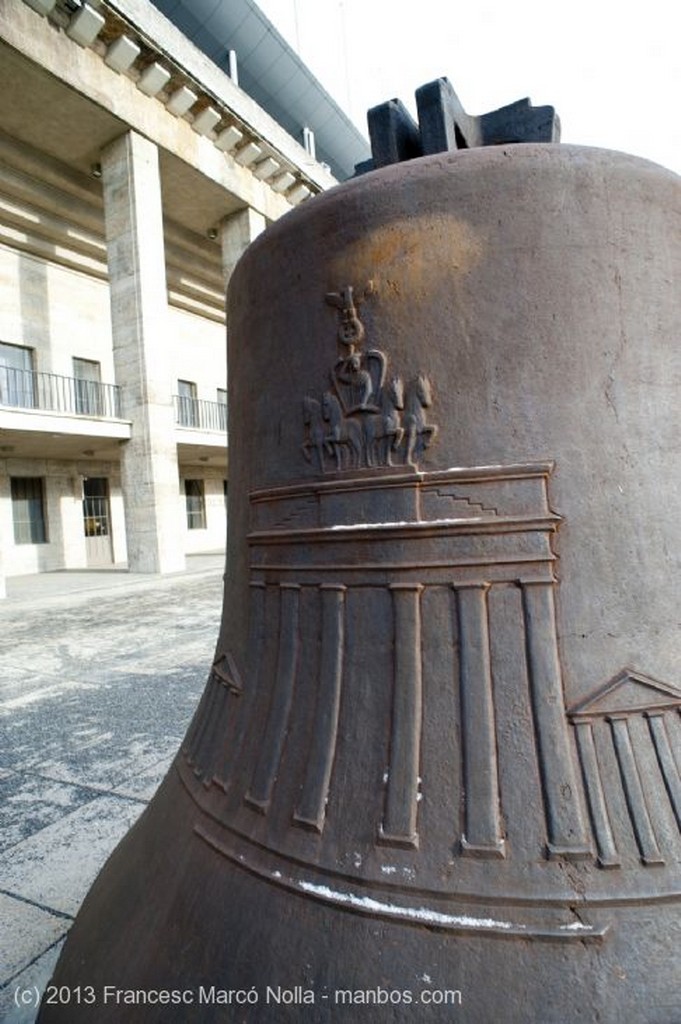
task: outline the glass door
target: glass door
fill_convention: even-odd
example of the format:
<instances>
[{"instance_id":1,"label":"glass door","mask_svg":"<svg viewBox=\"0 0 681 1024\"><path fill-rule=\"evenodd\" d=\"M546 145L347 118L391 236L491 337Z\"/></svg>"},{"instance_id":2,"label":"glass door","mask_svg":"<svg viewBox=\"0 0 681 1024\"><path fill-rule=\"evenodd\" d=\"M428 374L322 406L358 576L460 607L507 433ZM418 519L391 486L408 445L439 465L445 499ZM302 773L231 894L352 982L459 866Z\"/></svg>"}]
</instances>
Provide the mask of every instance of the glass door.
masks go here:
<instances>
[{"instance_id":1,"label":"glass door","mask_svg":"<svg viewBox=\"0 0 681 1024\"><path fill-rule=\"evenodd\" d=\"M88 567L94 567L114 564L111 540L110 509L108 479L90 477L83 480L83 513L84 529Z\"/></svg>"}]
</instances>

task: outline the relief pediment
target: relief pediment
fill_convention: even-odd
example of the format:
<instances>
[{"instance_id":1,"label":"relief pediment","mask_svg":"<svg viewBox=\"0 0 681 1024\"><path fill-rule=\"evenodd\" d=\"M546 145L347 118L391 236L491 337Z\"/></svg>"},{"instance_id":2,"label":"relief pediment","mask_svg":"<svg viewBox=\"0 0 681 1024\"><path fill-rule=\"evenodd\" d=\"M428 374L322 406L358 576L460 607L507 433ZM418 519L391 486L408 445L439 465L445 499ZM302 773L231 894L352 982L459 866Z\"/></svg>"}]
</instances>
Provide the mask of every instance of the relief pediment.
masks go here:
<instances>
[{"instance_id":1,"label":"relief pediment","mask_svg":"<svg viewBox=\"0 0 681 1024\"><path fill-rule=\"evenodd\" d=\"M589 697L568 709L568 716L574 720L593 717L601 717L622 714L669 710L675 707L681 708L681 691L672 686L630 669L624 667L620 672L599 688Z\"/></svg>"}]
</instances>

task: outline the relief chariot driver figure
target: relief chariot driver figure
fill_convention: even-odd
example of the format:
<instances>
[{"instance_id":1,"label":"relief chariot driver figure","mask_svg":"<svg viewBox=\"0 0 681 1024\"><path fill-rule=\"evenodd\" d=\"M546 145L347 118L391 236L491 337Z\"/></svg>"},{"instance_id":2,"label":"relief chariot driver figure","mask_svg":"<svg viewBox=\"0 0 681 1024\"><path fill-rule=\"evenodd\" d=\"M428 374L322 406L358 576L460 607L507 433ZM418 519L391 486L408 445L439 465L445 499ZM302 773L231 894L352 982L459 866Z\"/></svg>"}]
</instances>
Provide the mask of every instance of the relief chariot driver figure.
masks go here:
<instances>
[{"instance_id":1,"label":"relief chariot driver figure","mask_svg":"<svg viewBox=\"0 0 681 1024\"><path fill-rule=\"evenodd\" d=\"M353 408L367 409L374 389L374 382L368 370L363 368L361 355L353 351L351 345L351 352L347 357L338 359L335 368L335 380L350 387L353 400Z\"/></svg>"},{"instance_id":2,"label":"relief chariot driver figure","mask_svg":"<svg viewBox=\"0 0 681 1024\"><path fill-rule=\"evenodd\" d=\"M346 349L347 354L339 357L333 369L333 379L343 403L346 412L369 409L375 412L378 393L383 382L384 370L384 358L382 354L373 351L365 355L361 350L365 335L364 327L358 315L352 286L348 286L339 293L330 293L325 297L328 303L337 307L339 311L337 338L341 346ZM369 356L375 360L374 373L369 369ZM369 293L373 290L371 283L368 288Z\"/></svg>"}]
</instances>

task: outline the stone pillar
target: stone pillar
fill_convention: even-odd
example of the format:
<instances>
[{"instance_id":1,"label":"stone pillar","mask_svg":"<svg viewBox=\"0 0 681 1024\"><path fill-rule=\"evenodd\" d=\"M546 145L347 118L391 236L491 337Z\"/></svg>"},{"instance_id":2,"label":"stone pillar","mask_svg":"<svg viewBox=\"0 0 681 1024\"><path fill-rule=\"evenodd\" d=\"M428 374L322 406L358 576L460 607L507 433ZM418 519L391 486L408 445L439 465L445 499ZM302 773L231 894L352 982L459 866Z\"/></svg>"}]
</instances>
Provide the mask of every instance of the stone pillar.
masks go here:
<instances>
[{"instance_id":1,"label":"stone pillar","mask_svg":"<svg viewBox=\"0 0 681 1024\"><path fill-rule=\"evenodd\" d=\"M9 538L13 536L12 531L12 518L10 482L6 461L1 461L0 466L0 600L6 598L7 594L6 588L5 551L9 543Z\"/></svg>"},{"instance_id":2,"label":"stone pillar","mask_svg":"<svg viewBox=\"0 0 681 1024\"><path fill-rule=\"evenodd\" d=\"M122 415L132 421L132 438L122 449L122 484L126 515L128 562L131 571L154 573L181 571L185 567L184 544L178 505L178 468L172 395L174 391L173 369L168 359L167 303L159 165L156 145L130 131L104 150L101 157L116 381L121 387Z\"/></svg>"},{"instance_id":3,"label":"stone pillar","mask_svg":"<svg viewBox=\"0 0 681 1024\"><path fill-rule=\"evenodd\" d=\"M226 283L228 283L234 268L239 259L247 247L266 228L266 221L264 216L251 208L247 207L225 218L221 224L221 240L223 271Z\"/></svg>"}]
</instances>

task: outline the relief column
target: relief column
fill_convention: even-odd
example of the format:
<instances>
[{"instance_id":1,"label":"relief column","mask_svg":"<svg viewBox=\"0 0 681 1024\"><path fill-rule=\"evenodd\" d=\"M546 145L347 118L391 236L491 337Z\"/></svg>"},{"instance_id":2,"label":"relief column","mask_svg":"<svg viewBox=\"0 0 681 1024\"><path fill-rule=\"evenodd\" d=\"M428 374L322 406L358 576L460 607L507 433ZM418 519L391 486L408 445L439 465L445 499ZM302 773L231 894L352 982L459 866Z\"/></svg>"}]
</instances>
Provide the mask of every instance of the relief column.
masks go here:
<instances>
[{"instance_id":1,"label":"relief column","mask_svg":"<svg viewBox=\"0 0 681 1024\"><path fill-rule=\"evenodd\" d=\"M561 669L557 644L553 583L545 581L525 580L522 584L522 592L530 689L538 748L547 823L549 856L561 856L572 859L589 858L591 854L586 826L583 818L575 772L570 752L567 722L565 717Z\"/></svg>"},{"instance_id":2,"label":"relief column","mask_svg":"<svg viewBox=\"0 0 681 1024\"><path fill-rule=\"evenodd\" d=\"M422 584L395 583L390 585L393 601L394 643L394 666L393 701L389 767L386 780L386 797L383 822L379 834L380 842L387 845L410 847L418 847L417 821L422 713L421 612L420 605Z\"/></svg>"},{"instance_id":3,"label":"relief column","mask_svg":"<svg viewBox=\"0 0 681 1024\"><path fill-rule=\"evenodd\" d=\"M463 855L477 857L504 857L504 842L500 819L500 805L493 689L491 668L487 597L489 583L464 583L455 587L461 649L460 658L463 737L463 759L466 807L465 816L465 832L461 839Z\"/></svg>"}]
</instances>

